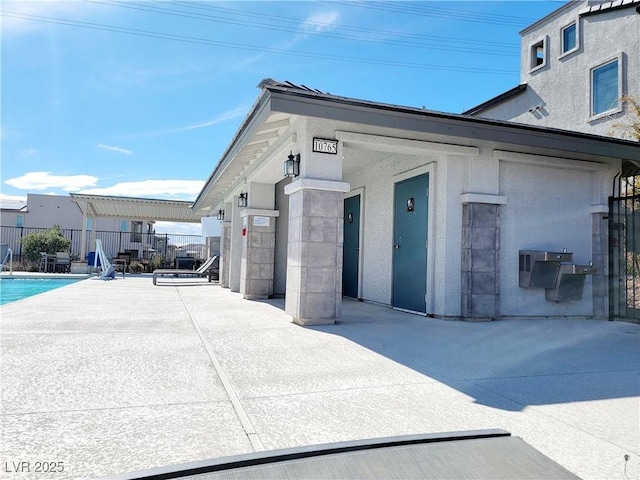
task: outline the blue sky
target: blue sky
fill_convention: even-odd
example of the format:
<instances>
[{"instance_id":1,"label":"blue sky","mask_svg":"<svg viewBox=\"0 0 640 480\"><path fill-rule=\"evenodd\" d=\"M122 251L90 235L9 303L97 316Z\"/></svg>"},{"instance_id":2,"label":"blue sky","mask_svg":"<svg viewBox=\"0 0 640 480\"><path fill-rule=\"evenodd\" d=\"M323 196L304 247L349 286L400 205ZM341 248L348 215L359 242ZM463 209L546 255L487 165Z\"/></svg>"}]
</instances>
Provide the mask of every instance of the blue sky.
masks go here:
<instances>
[{"instance_id":1,"label":"blue sky","mask_svg":"<svg viewBox=\"0 0 640 480\"><path fill-rule=\"evenodd\" d=\"M520 30L561 6L563 2L522 1L358 2L352 1L254 2L154 1L78 0L66 2L3 1L1 43L1 171L0 198L24 198L28 192L64 195L73 192L193 200L260 92L256 87L263 78L287 80L338 95L441 111L459 113L519 84Z\"/></svg>"}]
</instances>

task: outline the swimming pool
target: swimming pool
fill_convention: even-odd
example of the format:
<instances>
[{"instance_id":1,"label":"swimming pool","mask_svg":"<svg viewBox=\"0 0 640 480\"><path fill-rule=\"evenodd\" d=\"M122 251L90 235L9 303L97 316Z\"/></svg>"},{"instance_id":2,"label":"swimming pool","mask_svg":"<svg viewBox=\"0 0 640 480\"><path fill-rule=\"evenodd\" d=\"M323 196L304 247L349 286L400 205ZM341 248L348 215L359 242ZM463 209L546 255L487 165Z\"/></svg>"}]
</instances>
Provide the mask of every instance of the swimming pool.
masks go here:
<instances>
[{"instance_id":1,"label":"swimming pool","mask_svg":"<svg viewBox=\"0 0 640 480\"><path fill-rule=\"evenodd\" d=\"M37 278L0 278L0 304L4 304L22 299L71 284L81 279Z\"/></svg>"}]
</instances>

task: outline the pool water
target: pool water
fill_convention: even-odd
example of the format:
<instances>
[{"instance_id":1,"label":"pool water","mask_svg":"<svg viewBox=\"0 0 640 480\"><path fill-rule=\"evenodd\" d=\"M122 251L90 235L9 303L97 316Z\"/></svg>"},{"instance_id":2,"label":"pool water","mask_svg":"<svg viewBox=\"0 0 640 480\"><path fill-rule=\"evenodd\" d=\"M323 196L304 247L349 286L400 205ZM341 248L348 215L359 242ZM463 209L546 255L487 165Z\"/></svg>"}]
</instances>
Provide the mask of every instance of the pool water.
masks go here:
<instances>
[{"instance_id":1,"label":"pool water","mask_svg":"<svg viewBox=\"0 0 640 480\"><path fill-rule=\"evenodd\" d=\"M78 281L78 279L29 279L7 278L2 278L0 281L0 304L3 304L15 301L35 295L58 288L65 286Z\"/></svg>"}]
</instances>

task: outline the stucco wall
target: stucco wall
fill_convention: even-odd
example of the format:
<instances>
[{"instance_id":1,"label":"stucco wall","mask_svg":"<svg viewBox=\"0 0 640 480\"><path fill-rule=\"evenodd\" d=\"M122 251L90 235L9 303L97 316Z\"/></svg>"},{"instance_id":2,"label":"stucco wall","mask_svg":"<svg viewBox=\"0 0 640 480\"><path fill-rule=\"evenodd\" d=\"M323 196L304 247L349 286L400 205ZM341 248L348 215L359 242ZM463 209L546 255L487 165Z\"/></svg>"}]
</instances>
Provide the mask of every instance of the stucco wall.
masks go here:
<instances>
[{"instance_id":1,"label":"stucco wall","mask_svg":"<svg viewBox=\"0 0 640 480\"><path fill-rule=\"evenodd\" d=\"M546 301L544 289L519 288L519 273L518 254L519 250L561 251L565 248L573 254L574 263L585 264L592 260L592 217L590 211L592 199L593 172L586 170L561 168L509 161L500 161L500 192L507 197L507 203L501 207L501 242L500 249L501 315L506 316L537 316L592 315L593 308L592 301L591 279L587 276L583 298L579 301L557 303Z\"/></svg>"},{"instance_id":2,"label":"stucco wall","mask_svg":"<svg viewBox=\"0 0 640 480\"><path fill-rule=\"evenodd\" d=\"M434 158L408 155L375 153L364 151L357 152L347 149L345 155L360 155L367 156L373 160L367 162L367 166L345 176L344 180L350 183L352 191L362 189L362 200L361 217L363 218L361 235L362 241L360 247L362 251L360 270L362 281L362 299L391 305L392 297L393 233L393 217L394 183L426 172L417 169L433 162Z\"/></svg>"},{"instance_id":3,"label":"stucco wall","mask_svg":"<svg viewBox=\"0 0 640 480\"><path fill-rule=\"evenodd\" d=\"M13 227L17 227L17 218L19 214L23 217L23 221L26 216L25 212L17 212L13 211L3 210L0 215L1 222L1 226Z\"/></svg>"},{"instance_id":4,"label":"stucco wall","mask_svg":"<svg viewBox=\"0 0 640 480\"><path fill-rule=\"evenodd\" d=\"M284 187L292 181L288 178L278 182L275 186L275 209L279 211L279 216L276 220L276 233L275 254L274 277L273 293L277 296L283 296L286 292L287 249L288 241L289 209L289 197L284 192Z\"/></svg>"},{"instance_id":5,"label":"stucco wall","mask_svg":"<svg viewBox=\"0 0 640 480\"><path fill-rule=\"evenodd\" d=\"M557 251L565 248L574 254L574 263L585 264L592 260L592 206L604 202L599 177L605 169L578 162L556 160L556 165L542 160L536 165L536 156L510 154L510 158L499 161L495 181L483 181L485 185L494 184L499 191L485 192L506 199L506 205L500 205L500 247L499 254L500 316L591 316L593 312L591 278L587 276L583 299L576 302L557 303L546 301L544 289L526 289L518 287L518 251L524 249ZM462 194L474 190L474 179L470 178L481 164L490 170L492 163L492 151L483 149L479 156L436 156L388 155L372 162L345 178L351 185L352 190L363 189L363 203L362 262L360 266L363 299L388 304L392 302L393 222L393 194L395 182L426 172L430 174L430 191L427 311L438 316L455 317L461 315L461 262ZM347 154L362 156L363 152L354 153L347 150Z\"/></svg>"},{"instance_id":6,"label":"stucco wall","mask_svg":"<svg viewBox=\"0 0 640 480\"><path fill-rule=\"evenodd\" d=\"M482 117L514 121L539 126L567 129L602 135L613 135L616 130L613 124L621 121L621 113L599 118L591 118L591 69L620 56L623 66L623 92L640 100L640 16L632 7L578 17L578 11L586 5L581 4L564 11L562 15L544 22L538 26L524 32L521 41L521 83L527 83L527 91L501 104L483 111L478 115ZM578 19L580 46L576 51L565 55L561 54L561 28ZM545 37L547 42L547 65L533 72L530 67L530 50L532 45Z\"/></svg>"}]
</instances>

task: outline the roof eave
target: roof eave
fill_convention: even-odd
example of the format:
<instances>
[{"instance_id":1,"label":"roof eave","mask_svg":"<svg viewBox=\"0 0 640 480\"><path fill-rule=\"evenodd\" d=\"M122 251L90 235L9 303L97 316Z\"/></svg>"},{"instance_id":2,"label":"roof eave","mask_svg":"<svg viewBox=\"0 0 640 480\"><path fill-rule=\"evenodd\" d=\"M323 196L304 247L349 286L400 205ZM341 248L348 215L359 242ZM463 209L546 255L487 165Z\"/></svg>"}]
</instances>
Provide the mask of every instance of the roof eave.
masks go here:
<instances>
[{"instance_id":1,"label":"roof eave","mask_svg":"<svg viewBox=\"0 0 640 480\"><path fill-rule=\"evenodd\" d=\"M270 101L273 111L303 116L307 115L339 121L357 122L391 128L450 136L455 136L534 147L542 145L550 149L593 155L598 155L627 160L639 160L639 147L638 142L577 132L455 114L430 111L415 108L369 102L352 99L292 90L270 89ZM328 108L327 103L335 105L334 109Z\"/></svg>"},{"instance_id":2,"label":"roof eave","mask_svg":"<svg viewBox=\"0 0 640 480\"><path fill-rule=\"evenodd\" d=\"M215 183L220 176L232 161L243 146L262 122L267 118L270 112L270 92L261 84L262 90L256 101L245 118L232 140L203 186L192 206L195 211L200 210L208 206L204 204L208 194Z\"/></svg>"}]
</instances>

